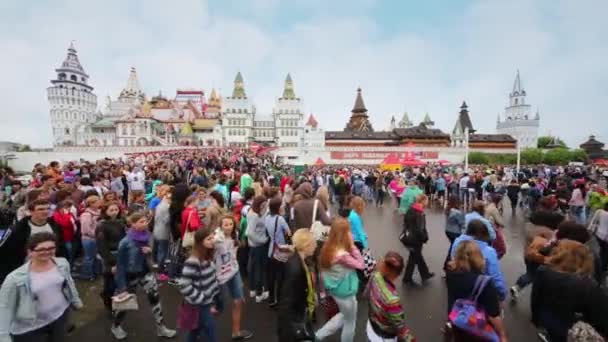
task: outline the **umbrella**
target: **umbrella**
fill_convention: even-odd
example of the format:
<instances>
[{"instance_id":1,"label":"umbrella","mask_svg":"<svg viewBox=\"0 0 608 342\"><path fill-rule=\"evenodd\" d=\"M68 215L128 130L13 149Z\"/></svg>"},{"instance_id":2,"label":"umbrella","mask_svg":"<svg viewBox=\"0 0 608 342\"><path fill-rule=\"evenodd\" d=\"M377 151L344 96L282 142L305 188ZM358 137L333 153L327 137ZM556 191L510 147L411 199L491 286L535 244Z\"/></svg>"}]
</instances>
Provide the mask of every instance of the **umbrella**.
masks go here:
<instances>
[{"instance_id":1,"label":"umbrella","mask_svg":"<svg viewBox=\"0 0 608 342\"><path fill-rule=\"evenodd\" d=\"M450 161L443 159L442 160L438 160L437 163L443 166L446 165L450 165L451 163Z\"/></svg>"},{"instance_id":2,"label":"umbrella","mask_svg":"<svg viewBox=\"0 0 608 342\"><path fill-rule=\"evenodd\" d=\"M406 159L401 162L401 164L404 166L421 166L426 165L426 162L420 160L414 159Z\"/></svg>"},{"instance_id":3,"label":"umbrella","mask_svg":"<svg viewBox=\"0 0 608 342\"><path fill-rule=\"evenodd\" d=\"M319 157L315 162L315 165L318 166L324 166L326 163L322 160L323 159Z\"/></svg>"}]
</instances>

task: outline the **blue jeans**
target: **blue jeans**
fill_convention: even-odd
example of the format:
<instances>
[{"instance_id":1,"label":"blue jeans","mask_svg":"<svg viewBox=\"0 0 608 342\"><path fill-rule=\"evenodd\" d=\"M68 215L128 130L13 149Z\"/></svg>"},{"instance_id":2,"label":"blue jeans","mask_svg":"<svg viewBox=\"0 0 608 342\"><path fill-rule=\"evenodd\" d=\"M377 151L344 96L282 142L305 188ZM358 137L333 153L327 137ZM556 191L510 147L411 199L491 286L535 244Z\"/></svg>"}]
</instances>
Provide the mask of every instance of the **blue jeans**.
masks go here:
<instances>
[{"instance_id":1,"label":"blue jeans","mask_svg":"<svg viewBox=\"0 0 608 342\"><path fill-rule=\"evenodd\" d=\"M83 261L80 272L80 275L85 278L95 278L95 266L97 251L96 241L92 239L82 239L82 245L84 253Z\"/></svg>"},{"instance_id":2,"label":"blue jeans","mask_svg":"<svg viewBox=\"0 0 608 342\"><path fill-rule=\"evenodd\" d=\"M186 342L196 342L198 338L201 334L204 334L204 341L217 342L216 329L216 321L211 312L212 303L208 305L203 305L199 306L199 322L197 330L188 331L186 335Z\"/></svg>"},{"instance_id":3,"label":"blue jeans","mask_svg":"<svg viewBox=\"0 0 608 342\"><path fill-rule=\"evenodd\" d=\"M165 261L167 257L169 248L169 240L158 240L154 239L154 262L158 265L160 273L164 273L165 269Z\"/></svg>"},{"instance_id":4,"label":"blue jeans","mask_svg":"<svg viewBox=\"0 0 608 342\"><path fill-rule=\"evenodd\" d=\"M69 242L65 242L66 256L66 258L71 266L73 265L74 257L74 247L72 242L71 241Z\"/></svg>"},{"instance_id":5,"label":"blue jeans","mask_svg":"<svg viewBox=\"0 0 608 342\"><path fill-rule=\"evenodd\" d=\"M585 206L571 206L571 212L577 224L587 225L586 224Z\"/></svg>"},{"instance_id":6,"label":"blue jeans","mask_svg":"<svg viewBox=\"0 0 608 342\"><path fill-rule=\"evenodd\" d=\"M261 295L264 289L269 287L265 286L267 261L268 245L264 243L264 245L256 247L250 247L249 262L249 275L250 291L255 291L257 295Z\"/></svg>"}]
</instances>

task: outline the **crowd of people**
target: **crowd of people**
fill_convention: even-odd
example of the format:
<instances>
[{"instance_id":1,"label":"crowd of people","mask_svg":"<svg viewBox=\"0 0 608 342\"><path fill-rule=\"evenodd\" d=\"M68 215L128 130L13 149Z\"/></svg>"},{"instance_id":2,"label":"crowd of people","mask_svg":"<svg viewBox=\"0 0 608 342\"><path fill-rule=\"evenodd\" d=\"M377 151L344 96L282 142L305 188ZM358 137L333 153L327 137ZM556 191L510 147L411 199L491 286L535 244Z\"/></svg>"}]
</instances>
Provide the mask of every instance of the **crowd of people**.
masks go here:
<instances>
[{"instance_id":1,"label":"crowd of people","mask_svg":"<svg viewBox=\"0 0 608 342\"><path fill-rule=\"evenodd\" d=\"M145 292L159 337L172 338L183 330L186 341L219 341L215 323L230 302L232 340L252 339L254 327L242 325L246 298L276 311L278 341L320 341L339 333L341 342L354 341L359 303L366 303L368 315L365 331L369 341L415 341L415 332L408 326L398 290L399 280L406 286L417 286L416 269L422 285L436 275L425 262L423 248L429 241L426 211L445 211L445 232L449 246L442 271L448 289L444 333L456 341L508 341L508 329L501 317L506 300L516 302L530 283L532 321L545 341L596 341L584 336L608 337L608 296L604 290L608 259L608 196L605 176L595 167L528 167L519 171L506 167L475 166L469 169L431 165L394 171L362 166L310 167L297 175L294 168L276 161L272 156L234 150L180 150L162 153L136 154L123 158L35 165L28 185L8 168L1 173L0 242L0 341L63 341L72 328L69 312L84 307L74 282L102 280L101 298L110 318L110 334L119 341L129 336L122 324L130 311L139 310L137 290ZM403 230L398 237L405 249L373 256L368 239L369 223L364 214L368 206L390 206ZM508 214L526 216L524 257L525 271L511 287L506 281L499 262L509 251L505 231ZM177 328L166 326L158 287L161 282L177 289L183 299L177 305Z\"/></svg>"}]
</instances>

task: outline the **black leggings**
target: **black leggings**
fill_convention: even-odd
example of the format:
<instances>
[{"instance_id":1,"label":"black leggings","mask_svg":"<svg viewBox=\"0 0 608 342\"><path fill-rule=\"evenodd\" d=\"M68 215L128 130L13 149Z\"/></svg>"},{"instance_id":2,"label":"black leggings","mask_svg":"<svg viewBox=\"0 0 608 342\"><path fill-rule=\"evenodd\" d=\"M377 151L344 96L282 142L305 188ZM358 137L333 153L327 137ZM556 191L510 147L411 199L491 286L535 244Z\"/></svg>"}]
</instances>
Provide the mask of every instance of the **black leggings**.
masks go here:
<instances>
[{"instance_id":1,"label":"black leggings","mask_svg":"<svg viewBox=\"0 0 608 342\"><path fill-rule=\"evenodd\" d=\"M127 292L135 294L138 286L142 287L146 294L157 326L161 326L163 323L163 316L158 289L158 285L154 273L151 272L144 275L134 274L127 274L128 285ZM119 326L127 315L127 311L121 311L119 312L113 312L113 326Z\"/></svg>"},{"instance_id":2,"label":"black leggings","mask_svg":"<svg viewBox=\"0 0 608 342\"><path fill-rule=\"evenodd\" d=\"M66 338L68 317L70 309L68 307L58 319L52 322L47 325L32 331L19 335L12 335L13 342L63 342Z\"/></svg>"}]
</instances>

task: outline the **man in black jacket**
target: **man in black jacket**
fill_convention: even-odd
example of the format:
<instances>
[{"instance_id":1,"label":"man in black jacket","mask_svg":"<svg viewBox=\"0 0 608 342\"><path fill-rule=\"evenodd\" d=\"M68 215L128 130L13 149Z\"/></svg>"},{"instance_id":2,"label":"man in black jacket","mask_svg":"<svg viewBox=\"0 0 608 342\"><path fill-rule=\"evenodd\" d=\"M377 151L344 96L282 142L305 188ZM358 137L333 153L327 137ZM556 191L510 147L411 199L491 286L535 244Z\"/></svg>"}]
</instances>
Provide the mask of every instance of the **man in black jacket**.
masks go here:
<instances>
[{"instance_id":1,"label":"man in black jacket","mask_svg":"<svg viewBox=\"0 0 608 342\"><path fill-rule=\"evenodd\" d=\"M27 255L26 244L31 235L41 232L50 232L55 234L57 238L57 247L56 254L60 257L65 257L65 247L63 242L61 230L49 216L49 203L47 200L39 199L28 204L28 208L31 212L31 216L27 216L18 222L11 228L7 230L0 242L0 284L8 274L20 266L26 261Z\"/></svg>"}]
</instances>

